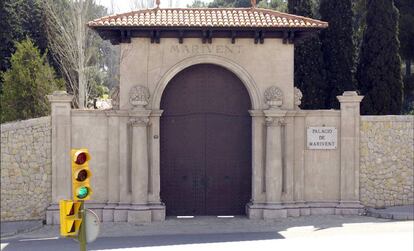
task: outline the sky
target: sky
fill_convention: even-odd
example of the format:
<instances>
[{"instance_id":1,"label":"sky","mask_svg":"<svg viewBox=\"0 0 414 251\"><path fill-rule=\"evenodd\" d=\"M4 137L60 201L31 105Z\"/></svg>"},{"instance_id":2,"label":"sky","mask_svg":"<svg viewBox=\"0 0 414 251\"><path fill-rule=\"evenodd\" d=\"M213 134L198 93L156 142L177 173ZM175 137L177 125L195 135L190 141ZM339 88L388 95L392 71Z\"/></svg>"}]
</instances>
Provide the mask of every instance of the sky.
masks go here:
<instances>
[{"instance_id":1,"label":"sky","mask_svg":"<svg viewBox=\"0 0 414 251\"><path fill-rule=\"evenodd\" d=\"M115 13L126 12L132 10L133 2L136 2L133 0L113 0L114 4L114 11ZM161 7L169 7L170 2L174 7L185 7L193 2L193 0L160 0L161 2ZM111 5L111 0L96 0L96 2L107 7L109 12L110 11ZM213 0L204 0L204 2L210 2Z\"/></svg>"}]
</instances>

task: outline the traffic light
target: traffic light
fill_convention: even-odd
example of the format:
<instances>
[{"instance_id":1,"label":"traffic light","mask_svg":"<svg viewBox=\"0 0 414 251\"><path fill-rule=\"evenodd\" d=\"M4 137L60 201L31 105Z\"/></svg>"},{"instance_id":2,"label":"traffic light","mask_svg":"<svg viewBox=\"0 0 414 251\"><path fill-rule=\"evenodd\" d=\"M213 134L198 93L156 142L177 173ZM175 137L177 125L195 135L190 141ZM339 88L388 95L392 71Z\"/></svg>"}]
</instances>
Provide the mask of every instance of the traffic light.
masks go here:
<instances>
[{"instance_id":1,"label":"traffic light","mask_svg":"<svg viewBox=\"0 0 414 251\"><path fill-rule=\"evenodd\" d=\"M91 158L87 149L71 149L72 181L72 192L74 201L81 200L89 200L92 193L92 190L90 186L90 178L92 174L89 168L88 162Z\"/></svg>"},{"instance_id":2,"label":"traffic light","mask_svg":"<svg viewBox=\"0 0 414 251\"><path fill-rule=\"evenodd\" d=\"M81 206L81 202L75 202L71 200L62 200L59 202L60 216L60 232L62 236L76 236L78 233L81 225L82 219L79 211Z\"/></svg>"}]
</instances>

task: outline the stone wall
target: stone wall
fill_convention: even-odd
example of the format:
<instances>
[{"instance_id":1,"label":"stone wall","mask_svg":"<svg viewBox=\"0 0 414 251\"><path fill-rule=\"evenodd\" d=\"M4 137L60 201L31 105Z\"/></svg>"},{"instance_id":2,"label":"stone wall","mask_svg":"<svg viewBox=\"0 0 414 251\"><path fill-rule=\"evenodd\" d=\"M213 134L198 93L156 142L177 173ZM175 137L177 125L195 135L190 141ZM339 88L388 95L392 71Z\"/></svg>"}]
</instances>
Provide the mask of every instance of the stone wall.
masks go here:
<instances>
[{"instance_id":1,"label":"stone wall","mask_svg":"<svg viewBox=\"0 0 414 251\"><path fill-rule=\"evenodd\" d=\"M384 207L388 206L414 204L414 134L414 116L361 116L360 131L360 200L365 206L374 207Z\"/></svg>"},{"instance_id":2,"label":"stone wall","mask_svg":"<svg viewBox=\"0 0 414 251\"><path fill-rule=\"evenodd\" d=\"M45 210L51 201L51 178L52 174L51 163L51 120L49 116L33 119L3 124L1 126L1 221L45 219Z\"/></svg>"}]
</instances>

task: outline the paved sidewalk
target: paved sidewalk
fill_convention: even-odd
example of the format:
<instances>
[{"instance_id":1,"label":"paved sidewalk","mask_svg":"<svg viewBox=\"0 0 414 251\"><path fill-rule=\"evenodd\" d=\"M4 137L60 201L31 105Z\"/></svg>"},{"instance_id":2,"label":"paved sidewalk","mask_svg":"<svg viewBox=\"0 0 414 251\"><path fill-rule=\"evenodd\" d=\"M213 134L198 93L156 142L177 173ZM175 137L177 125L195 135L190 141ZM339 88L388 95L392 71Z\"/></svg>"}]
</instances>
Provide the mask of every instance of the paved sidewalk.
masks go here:
<instances>
[{"instance_id":1,"label":"paved sidewalk","mask_svg":"<svg viewBox=\"0 0 414 251\"><path fill-rule=\"evenodd\" d=\"M368 208L367 211L367 216L368 216L387 219L402 220L414 220L414 205L407 205L405 206L398 206L381 209Z\"/></svg>"},{"instance_id":2,"label":"paved sidewalk","mask_svg":"<svg viewBox=\"0 0 414 251\"><path fill-rule=\"evenodd\" d=\"M312 226L316 229L324 229L341 227L345 224L362 223L386 223L391 221L388 219L381 219L363 216L343 216L333 215L315 216L304 216L296 218L288 218L273 220L250 220L245 217L225 218L221 218L205 216L188 219L167 218L165 222L157 222L149 224L132 224L124 222L107 222L101 223L100 237L115 237L138 236L194 234L238 233L261 232L276 232L299 226ZM41 228L30 232L24 232L8 238L2 238L3 241L12 238L59 238L59 225L46 225Z\"/></svg>"},{"instance_id":3,"label":"paved sidewalk","mask_svg":"<svg viewBox=\"0 0 414 251\"><path fill-rule=\"evenodd\" d=\"M169 218L164 222L137 225L126 223L102 223L100 236L95 242L88 245L89 250L116 251L133 251L137 250L146 251L190 251L197 250L202 251L215 250L219 251L266 250L289 250L330 251L368 250L387 251L395 249L401 251L413 251L413 241L414 221L399 221L362 216L348 216L330 215L318 216L314 215L295 218L289 218L274 220L250 220L245 217L228 218L206 217L197 217L193 219L185 219ZM73 240L59 236L59 226L45 226L40 229L10 237L1 239L1 251L8 251L70 251L79 249L77 242Z\"/></svg>"},{"instance_id":4,"label":"paved sidewalk","mask_svg":"<svg viewBox=\"0 0 414 251\"><path fill-rule=\"evenodd\" d=\"M15 235L21 233L33 231L37 229L39 229L43 227L43 222L40 220L34 220L32 221L19 221L1 222L0 226L1 230L1 237L7 237Z\"/></svg>"},{"instance_id":5,"label":"paved sidewalk","mask_svg":"<svg viewBox=\"0 0 414 251\"><path fill-rule=\"evenodd\" d=\"M312 225L318 228L340 227L344 223L384 222L391 220L414 220L414 205L402 206L392 207L385 209L367 209L367 216L337 216L333 215L321 216L304 216L296 218L291 217L283 219L271 220L267 221L261 220L249 220L245 217L225 218L210 217L206 216L189 219L179 219L171 217L164 222L157 222L149 224L132 224L121 222L106 222L101 224L101 232L100 237L139 236L144 236L160 234L191 234L195 232L200 234L207 233L217 233L218 230L222 233L232 233L277 231L297 226ZM52 238L59 237L59 225L52 226L48 225L43 226L41 221L23 221L19 222L1 222L1 238L19 237L28 238Z\"/></svg>"}]
</instances>

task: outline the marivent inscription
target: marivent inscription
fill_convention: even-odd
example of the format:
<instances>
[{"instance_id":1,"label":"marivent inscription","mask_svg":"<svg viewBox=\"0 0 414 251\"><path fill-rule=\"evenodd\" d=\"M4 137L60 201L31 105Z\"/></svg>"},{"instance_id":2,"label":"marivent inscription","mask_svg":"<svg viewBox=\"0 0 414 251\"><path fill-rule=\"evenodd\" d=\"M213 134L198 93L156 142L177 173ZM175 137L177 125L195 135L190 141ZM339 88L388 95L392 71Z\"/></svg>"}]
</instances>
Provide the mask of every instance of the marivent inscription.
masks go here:
<instances>
[{"instance_id":1,"label":"marivent inscription","mask_svg":"<svg viewBox=\"0 0 414 251\"><path fill-rule=\"evenodd\" d=\"M336 149L337 147L337 129L334 127L308 127L307 130L307 148L310 149Z\"/></svg>"},{"instance_id":2,"label":"marivent inscription","mask_svg":"<svg viewBox=\"0 0 414 251\"><path fill-rule=\"evenodd\" d=\"M170 53L181 54L240 54L242 50L242 46L240 45L224 45L216 44L218 45L213 44L193 45L185 45L179 44L181 45L171 45L170 49Z\"/></svg>"}]
</instances>

